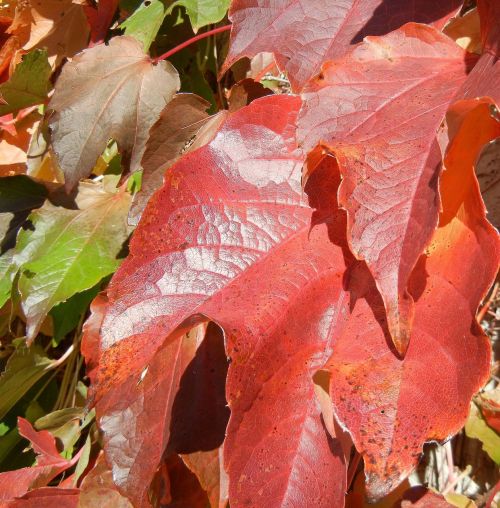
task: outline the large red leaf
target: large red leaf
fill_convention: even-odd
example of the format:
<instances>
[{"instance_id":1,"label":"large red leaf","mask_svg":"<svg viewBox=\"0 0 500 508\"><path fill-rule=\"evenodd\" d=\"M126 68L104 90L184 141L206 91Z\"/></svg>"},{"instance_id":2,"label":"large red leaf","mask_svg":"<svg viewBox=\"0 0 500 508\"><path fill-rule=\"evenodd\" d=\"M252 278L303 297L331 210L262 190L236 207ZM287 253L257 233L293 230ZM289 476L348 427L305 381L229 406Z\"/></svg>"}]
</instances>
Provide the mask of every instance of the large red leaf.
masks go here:
<instances>
[{"instance_id":1,"label":"large red leaf","mask_svg":"<svg viewBox=\"0 0 500 508\"><path fill-rule=\"evenodd\" d=\"M441 185L443 209L439 225L425 254L420 260L410 280L410 290L416 302L414 327L408 351L403 361L389 352L384 331L384 311L382 303L366 269L359 267L352 272L350 285L352 312L349 322L337 340L333 355L327 367L331 375L330 392L337 418L350 432L356 447L364 455L368 494L373 498L383 497L407 475L417 462L424 440L442 440L455 433L462 427L467 416L471 395L481 387L489 376L489 342L477 323L475 315L478 304L493 280L498 268L500 249L497 233L487 221L473 166L481 147L500 133L500 123L491 114L491 102L484 100L458 102L449 115L449 132L455 133L447 151Z\"/></svg>"},{"instance_id":2,"label":"large red leaf","mask_svg":"<svg viewBox=\"0 0 500 508\"><path fill-rule=\"evenodd\" d=\"M351 44L361 41L364 36L385 34L410 21L433 24L440 29L445 23L462 5L462 0L443 0L436 2L429 0L416 0L409 2L398 0L349 0L333 3L329 0L311 0L306 3L300 0L233 0L228 14L233 23L229 52L223 70L227 70L232 64L243 56L252 57L261 52L273 52L280 68L286 71L294 89L299 90L315 75L319 72L323 62L343 55Z\"/></svg>"},{"instance_id":3,"label":"large red leaf","mask_svg":"<svg viewBox=\"0 0 500 508\"><path fill-rule=\"evenodd\" d=\"M464 52L452 40L431 27L408 23L399 30L382 37L370 37L343 58L324 64L321 75L308 86L304 94L304 105L299 123L299 136L308 151L321 141L338 159L343 178L339 191L339 204L348 211L348 240L352 250L359 259L365 260L373 275L386 307L390 332L396 347L402 355L406 350L413 320L413 300L407 292L408 280L417 260L430 238L438 220L439 204L437 185L441 162L441 155L435 136L450 101L467 76Z\"/></svg>"},{"instance_id":4,"label":"large red leaf","mask_svg":"<svg viewBox=\"0 0 500 508\"><path fill-rule=\"evenodd\" d=\"M231 507L275 508L279 506L327 507L342 506L345 486L345 467L339 444L330 438L321 421L319 402L315 398L312 375L331 356L333 331L343 317L338 311L345 305L342 278L345 267L344 255L350 256L345 244L345 219L332 199L339 177L333 157L308 183L310 208L301 187L302 154L296 147L294 123L301 103L297 97L273 96L259 99L229 117L209 144L187 155L168 171L163 188L154 195L131 242L130 254L113 279L108 290L109 303L94 307L94 317L86 332L84 347L90 364L99 421L115 481L138 507L147 506L145 489L169 437L172 400L181 374L186 368L186 341L179 338L186 327L208 318L220 324L225 331L227 352L231 358L226 391L231 413L224 450Z\"/></svg>"}]
</instances>

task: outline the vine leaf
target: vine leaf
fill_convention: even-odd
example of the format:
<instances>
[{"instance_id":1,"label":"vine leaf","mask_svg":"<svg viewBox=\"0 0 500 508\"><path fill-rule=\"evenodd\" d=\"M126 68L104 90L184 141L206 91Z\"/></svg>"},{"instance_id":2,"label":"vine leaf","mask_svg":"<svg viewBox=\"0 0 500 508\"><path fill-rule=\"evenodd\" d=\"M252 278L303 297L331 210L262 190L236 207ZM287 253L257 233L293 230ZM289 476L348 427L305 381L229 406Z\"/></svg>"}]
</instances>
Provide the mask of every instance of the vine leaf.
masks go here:
<instances>
[{"instance_id":1,"label":"vine leaf","mask_svg":"<svg viewBox=\"0 0 500 508\"><path fill-rule=\"evenodd\" d=\"M339 178L331 166L309 182L310 201L301 188L302 154L295 142L295 123L300 104L299 97L282 95L260 98L227 117L210 143L186 155L166 173L164 186L151 198L132 240L130 256L114 276L107 291L108 302L95 302L93 315L85 332L83 348L90 371L99 424L104 436L106 454L120 489L139 507L147 506L145 490L154 472L167 443L172 412L170 399L185 368L186 348L190 347L183 335L185 328L209 318L219 324L226 332L226 350L231 359L225 388L231 413L224 446L224 466L228 473L231 507L254 506L265 508L301 504L305 498L312 507L342 506L346 479L345 462L339 442L331 439L323 425L311 375L330 357L332 346L328 323L343 320L342 309L348 302L341 287L348 249L333 244L329 239L345 237L345 215L332 203L331 193Z\"/></svg>"},{"instance_id":2,"label":"vine leaf","mask_svg":"<svg viewBox=\"0 0 500 508\"><path fill-rule=\"evenodd\" d=\"M4 103L0 104L0 116L17 111L24 108L42 103L46 100L50 85L49 79L51 73L51 69L47 59L47 52L44 50L34 50L23 57L22 63L18 64L12 76L7 82L0 84L0 96L4 99Z\"/></svg>"},{"instance_id":3,"label":"vine leaf","mask_svg":"<svg viewBox=\"0 0 500 508\"><path fill-rule=\"evenodd\" d=\"M480 389L489 377L490 353L489 341L476 320L476 309L496 276L500 255L498 232L488 223L474 172L474 163L483 145L500 134L500 123L491 114L491 100L457 102L448 114L449 130L455 133L448 147L444 161L445 169L441 178L442 208L438 229L412 275L409 288L416 301L414 326L408 352L403 360L389 353L384 328L385 319L383 305L366 269L361 265L351 275L350 289L353 306L351 317L335 344L334 352L326 367L331 376L330 391L335 413L341 425L348 429L358 451L364 455L368 495L373 499L380 499L404 479L417 463L425 440L442 440L459 431L467 417L471 396ZM463 266L479 266L481 270L464 272Z\"/></svg>"},{"instance_id":4,"label":"vine leaf","mask_svg":"<svg viewBox=\"0 0 500 508\"><path fill-rule=\"evenodd\" d=\"M60 64L65 57L72 57L87 46L89 31L89 27L84 12L86 1L82 0L25 0L17 2L14 21L7 31L17 37L23 49L27 51L37 48L47 50L50 64L54 67Z\"/></svg>"},{"instance_id":5,"label":"vine leaf","mask_svg":"<svg viewBox=\"0 0 500 508\"><path fill-rule=\"evenodd\" d=\"M193 28L195 32L204 26L217 23L223 19L227 12L229 6L230 0L220 0L216 2L209 0L176 0L173 5L180 5L186 7L186 12L190 19Z\"/></svg>"},{"instance_id":6,"label":"vine leaf","mask_svg":"<svg viewBox=\"0 0 500 508\"><path fill-rule=\"evenodd\" d=\"M408 281L415 264L428 242L437 224L440 206L437 185L441 164L441 153L435 136L450 101L466 78L466 67L463 50L447 37L431 27L408 23L400 29L382 37L369 37L343 58L324 64L322 74L304 90L304 105L299 122L299 137L308 151L320 142L337 157L343 178L339 191L339 204L348 211L348 242L357 258L365 260L381 293L388 316L389 330L398 352L403 356L408 346L414 311L413 301L407 290Z\"/></svg>"},{"instance_id":7,"label":"vine leaf","mask_svg":"<svg viewBox=\"0 0 500 508\"><path fill-rule=\"evenodd\" d=\"M178 74L170 63L163 61L155 65L143 51L139 42L129 36L114 37L108 45L98 45L84 51L64 66L56 85L54 94L48 106L56 112L50 122L54 152L65 176L66 188L73 188L80 179L88 176L110 139L115 139L133 172L141 168L140 162L143 155L151 126L155 123L164 107L172 98L180 85Z\"/></svg>"},{"instance_id":8,"label":"vine leaf","mask_svg":"<svg viewBox=\"0 0 500 508\"><path fill-rule=\"evenodd\" d=\"M115 271L120 262L118 256L128 235L126 219L130 203L130 195L122 190L115 193L106 193L96 186L90 184L81 186L80 209L67 209L47 203L41 208L31 214L29 218L33 229L22 230L19 234L12 263L19 269L18 289L21 296L21 304L27 320L27 340L33 341L45 317L52 307L78 293L94 286L105 276Z\"/></svg>"},{"instance_id":9,"label":"vine leaf","mask_svg":"<svg viewBox=\"0 0 500 508\"><path fill-rule=\"evenodd\" d=\"M245 56L250 58L261 52L273 52L279 67L286 72L294 90L300 91L311 78L320 72L322 63L345 54L351 44L361 41L365 36L386 34L407 22L433 23L438 29L442 28L448 19L460 9L462 2L457 0L444 0L437 4L426 0L419 0L403 3L398 0L350 0L333 5L329 0L312 0L307 3L307 10L301 0L234 0L229 11L229 17L233 24L228 55L223 67L224 72L235 62Z\"/></svg>"},{"instance_id":10,"label":"vine leaf","mask_svg":"<svg viewBox=\"0 0 500 508\"><path fill-rule=\"evenodd\" d=\"M74 465L78 459L78 455L70 461L63 458L59 453L57 449L54 437L47 431L36 432L28 421L19 417L18 422L19 433L24 437L30 441L33 448L37 455L37 464L32 467L28 467L17 470L0 473L0 501L5 502L10 501L14 498L22 496L30 489L45 486L54 478L59 474Z\"/></svg>"},{"instance_id":11,"label":"vine leaf","mask_svg":"<svg viewBox=\"0 0 500 508\"><path fill-rule=\"evenodd\" d=\"M143 172L141 190L135 197L129 216L129 223L136 225L151 195L162 185L165 172L183 154L210 140L210 132L215 132L220 122L224 117L224 111L210 118L206 111L211 104L195 94L185 94L177 94L165 107L156 123L151 130L142 162Z\"/></svg>"}]
</instances>

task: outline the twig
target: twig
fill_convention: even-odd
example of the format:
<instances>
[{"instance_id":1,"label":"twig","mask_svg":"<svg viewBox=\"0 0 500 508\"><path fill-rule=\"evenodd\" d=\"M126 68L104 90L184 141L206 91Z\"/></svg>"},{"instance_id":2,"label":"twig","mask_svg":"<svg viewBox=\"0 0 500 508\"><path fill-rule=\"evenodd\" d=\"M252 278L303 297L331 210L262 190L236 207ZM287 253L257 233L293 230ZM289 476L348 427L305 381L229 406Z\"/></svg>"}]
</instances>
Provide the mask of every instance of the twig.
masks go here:
<instances>
[{"instance_id":1,"label":"twig","mask_svg":"<svg viewBox=\"0 0 500 508\"><path fill-rule=\"evenodd\" d=\"M459 481L465 477L470 475L472 468L469 464L455 479L452 483L448 484L444 490L441 493L443 496L449 493L455 488Z\"/></svg>"},{"instance_id":2,"label":"twig","mask_svg":"<svg viewBox=\"0 0 500 508\"><path fill-rule=\"evenodd\" d=\"M500 286L500 285L497 281L494 286L490 294L490 295L479 311L477 315L477 319L480 323L484 318L485 316L489 311L489 309L491 304L495 299L498 293ZM491 315L495 316L495 312Z\"/></svg>"},{"instance_id":3,"label":"twig","mask_svg":"<svg viewBox=\"0 0 500 508\"><path fill-rule=\"evenodd\" d=\"M231 25L226 25L203 33L193 37L182 43L172 49L152 60L155 64L166 59L188 46L198 41L211 36L231 29Z\"/></svg>"},{"instance_id":4,"label":"twig","mask_svg":"<svg viewBox=\"0 0 500 508\"><path fill-rule=\"evenodd\" d=\"M491 508L493 504L494 500L496 496L500 491L500 479L496 484L491 490L489 494L485 504L485 508Z\"/></svg>"}]
</instances>

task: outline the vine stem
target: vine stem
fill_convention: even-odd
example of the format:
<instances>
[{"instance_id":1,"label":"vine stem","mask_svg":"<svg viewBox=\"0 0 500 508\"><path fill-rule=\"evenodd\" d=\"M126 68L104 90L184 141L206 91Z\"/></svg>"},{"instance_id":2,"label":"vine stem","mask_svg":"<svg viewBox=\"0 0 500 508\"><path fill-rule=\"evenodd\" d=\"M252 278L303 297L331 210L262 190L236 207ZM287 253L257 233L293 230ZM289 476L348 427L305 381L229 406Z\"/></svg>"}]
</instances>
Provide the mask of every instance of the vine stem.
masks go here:
<instances>
[{"instance_id":1,"label":"vine stem","mask_svg":"<svg viewBox=\"0 0 500 508\"><path fill-rule=\"evenodd\" d=\"M155 64L166 59L188 46L198 41L211 36L231 29L231 25L225 25L203 33L195 36L180 44L172 49L161 55L152 60Z\"/></svg>"},{"instance_id":2,"label":"vine stem","mask_svg":"<svg viewBox=\"0 0 500 508\"><path fill-rule=\"evenodd\" d=\"M500 481L498 481L496 485L492 488L488 496L487 500L485 504L485 508L492 508L493 503L496 496L500 491Z\"/></svg>"}]
</instances>

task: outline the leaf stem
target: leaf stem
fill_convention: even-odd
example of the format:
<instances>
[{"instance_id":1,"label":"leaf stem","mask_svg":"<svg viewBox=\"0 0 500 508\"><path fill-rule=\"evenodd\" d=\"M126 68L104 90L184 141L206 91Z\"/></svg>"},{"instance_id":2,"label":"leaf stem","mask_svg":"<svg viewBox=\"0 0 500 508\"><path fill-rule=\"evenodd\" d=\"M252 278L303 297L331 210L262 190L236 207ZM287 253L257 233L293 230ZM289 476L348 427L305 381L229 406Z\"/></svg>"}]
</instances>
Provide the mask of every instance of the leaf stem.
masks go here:
<instances>
[{"instance_id":1,"label":"leaf stem","mask_svg":"<svg viewBox=\"0 0 500 508\"><path fill-rule=\"evenodd\" d=\"M155 64L166 59L188 46L196 42L212 35L227 31L231 29L231 25L225 25L195 36L180 44L172 49L161 55L152 60Z\"/></svg>"}]
</instances>

